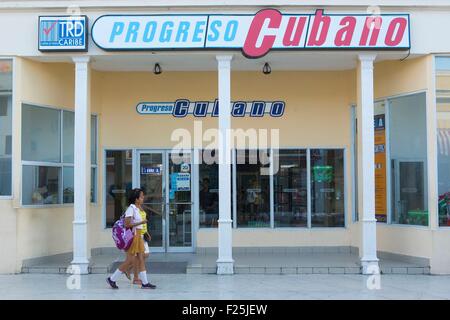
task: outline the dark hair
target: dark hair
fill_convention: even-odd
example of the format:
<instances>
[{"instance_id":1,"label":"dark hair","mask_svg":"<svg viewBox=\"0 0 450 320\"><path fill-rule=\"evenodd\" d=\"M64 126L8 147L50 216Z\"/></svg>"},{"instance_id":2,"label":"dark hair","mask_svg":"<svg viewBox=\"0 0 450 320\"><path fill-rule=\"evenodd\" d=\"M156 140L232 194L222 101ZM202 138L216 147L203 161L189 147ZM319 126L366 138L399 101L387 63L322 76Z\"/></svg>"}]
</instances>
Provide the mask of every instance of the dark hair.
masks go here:
<instances>
[{"instance_id":1,"label":"dark hair","mask_svg":"<svg viewBox=\"0 0 450 320\"><path fill-rule=\"evenodd\" d=\"M135 188L135 189L130 190L128 198L128 205L135 204L135 202L140 196L141 192L144 193L144 191L143 190L139 188Z\"/></svg>"},{"instance_id":2,"label":"dark hair","mask_svg":"<svg viewBox=\"0 0 450 320\"><path fill-rule=\"evenodd\" d=\"M208 177L204 177L203 180L204 183L205 181L209 183L210 181Z\"/></svg>"}]
</instances>

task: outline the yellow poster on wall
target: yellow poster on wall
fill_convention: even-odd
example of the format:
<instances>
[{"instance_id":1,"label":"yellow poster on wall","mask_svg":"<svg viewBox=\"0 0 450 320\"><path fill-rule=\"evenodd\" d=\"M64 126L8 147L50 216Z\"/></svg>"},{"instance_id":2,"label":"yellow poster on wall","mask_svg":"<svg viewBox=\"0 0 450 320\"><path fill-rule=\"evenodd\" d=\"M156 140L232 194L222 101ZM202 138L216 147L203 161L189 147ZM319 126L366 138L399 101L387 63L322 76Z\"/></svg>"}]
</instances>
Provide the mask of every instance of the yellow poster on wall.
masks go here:
<instances>
[{"instance_id":1,"label":"yellow poster on wall","mask_svg":"<svg viewBox=\"0 0 450 320\"><path fill-rule=\"evenodd\" d=\"M386 146L385 123L385 114L375 115L374 119L375 137L374 135L375 158L375 212L376 218L378 222L386 222L387 213L386 188Z\"/></svg>"}]
</instances>

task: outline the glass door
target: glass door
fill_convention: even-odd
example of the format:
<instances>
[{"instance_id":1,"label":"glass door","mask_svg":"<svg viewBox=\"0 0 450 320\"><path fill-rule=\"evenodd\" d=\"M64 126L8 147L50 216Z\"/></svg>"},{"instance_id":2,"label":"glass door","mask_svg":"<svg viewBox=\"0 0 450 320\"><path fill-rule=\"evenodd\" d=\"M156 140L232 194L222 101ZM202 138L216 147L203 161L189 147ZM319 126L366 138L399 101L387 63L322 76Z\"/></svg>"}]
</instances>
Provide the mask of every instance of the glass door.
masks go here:
<instances>
[{"instance_id":1,"label":"glass door","mask_svg":"<svg viewBox=\"0 0 450 320\"><path fill-rule=\"evenodd\" d=\"M152 252L189 252L193 251L192 231L193 226L192 221L192 211L193 207L192 198L192 164L191 153L180 154L167 151L151 151L143 150L138 152L138 165L137 165L139 177L136 186L141 187L145 192L144 208L147 214L148 225L148 229L152 239L150 243L150 248Z\"/></svg>"},{"instance_id":2,"label":"glass door","mask_svg":"<svg viewBox=\"0 0 450 320\"><path fill-rule=\"evenodd\" d=\"M137 186L145 190L145 198L143 207L147 214L148 230L152 238L150 244L150 248L152 252L164 252L166 247L165 238L165 210L166 202L165 187L166 183L165 179L166 175L165 170L166 170L165 161L165 152L139 151L138 154L139 165L138 163L139 175L139 180Z\"/></svg>"},{"instance_id":3,"label":"glass door","mask_svg":"<svg viewBox=\"0 0 450 320\"><path fill-rule=\"evenodd\" d=\"M183 252L192 251L193 246L192 235L192 211L193 207L192 198L192 158L190 153L179 154L179 153L168 152L168 186L167 219L168 223L167 227L168 237L168 251L175 252Z\"/></svg>"}]
</instances>

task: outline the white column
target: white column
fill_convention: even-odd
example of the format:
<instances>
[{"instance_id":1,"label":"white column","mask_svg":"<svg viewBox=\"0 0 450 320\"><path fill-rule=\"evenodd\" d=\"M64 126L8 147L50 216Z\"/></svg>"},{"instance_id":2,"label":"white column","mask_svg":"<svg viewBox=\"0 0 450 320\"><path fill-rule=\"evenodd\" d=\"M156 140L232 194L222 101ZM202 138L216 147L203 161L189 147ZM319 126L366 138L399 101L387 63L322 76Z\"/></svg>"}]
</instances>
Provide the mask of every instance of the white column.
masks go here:
<instances>
[{"instance_id":1,"label":"white column","mask_svg":"<svg viewBox=\"0 0 450 320\"><path fill-rule=\"evenodd\" d=\"M362 231L361 262L363 269L363 274L370 274L379 273L377 253L376 236L375 201L374 138L374 96L373 73L373 64L376 54L360 54L358 66L358 104L357 108L358 128L358 148L359 152L358 163L358 177L359 209L362 226Z\"/></svg>"},{"instance_id":2,"label":"white column","mask_svg":"<svg viewBox=\"0 0 450 320\"><path fill-rule=\"evenodd\" d=\"M232 224L230 208L231 208L231 182L230 157L231 151L229 130L231 122L230 107L231 100L230 91L230 76L232 55L217 56L218 66L218 84L219 116L219 202L218 240L218 249L217 274L233 274L233 269L234 261L232 257Z\"/></svg>"},{"instance_id":3,"label":"white column","mask_svg":"<svg viewBox=\"0 0 450 320\"><path fill-rule=\"evenodd\" d=\"M90 176L91 172L90 165L90 104L89 89L90 85L89 68L89 57L74 57L75 67L75 130L74 153L74 210L73 233L73 255L72 268L73 272L79 271L82 274L88 274L88 269L90 255L88 241L88 225L87 220L89 215L90 203Z\"/></svg>"}]
</instances>

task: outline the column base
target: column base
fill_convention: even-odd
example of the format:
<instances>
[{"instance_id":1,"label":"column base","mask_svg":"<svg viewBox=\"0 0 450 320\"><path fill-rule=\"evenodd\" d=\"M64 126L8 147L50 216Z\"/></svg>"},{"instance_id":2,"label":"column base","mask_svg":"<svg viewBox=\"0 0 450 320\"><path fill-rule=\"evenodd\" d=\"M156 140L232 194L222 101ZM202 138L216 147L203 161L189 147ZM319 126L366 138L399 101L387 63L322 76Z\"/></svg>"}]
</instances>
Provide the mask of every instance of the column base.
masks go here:
<instances>
[{"instance_id":1,"label":"column base","mask_svg":"<svg viewBox=\"0 0 450 320\"><path fill-rule=\"evenodd\" d=\"M374 259L370 260L361 260L362 272L362 274L367 275L378 275L380 274L380 270L379 266L378 259Z\"/></svg>"},{"instance_id":2,"label":"column base","mask_svg":"<svg viewBox=\"0 0 450 320\"><path fill-rule=\"evenodd\" d=\"M67 273L74 274L78 274L82 275L89 274L89 264L90 264L88 260L82 261L75 261L75 260L71 262L71 264L67 270Z\"/></svg>"},{"instance_id":3,"label":"column base","mask_svg":"<svg viewBox=\"0 0 450 320\"><path fill-rule=\"evenodd\" d=\"M234 274L234 260L228 261L221 261L217 260L217 274L220 275L230 275Z\"/></svg>"}]
</instances>

